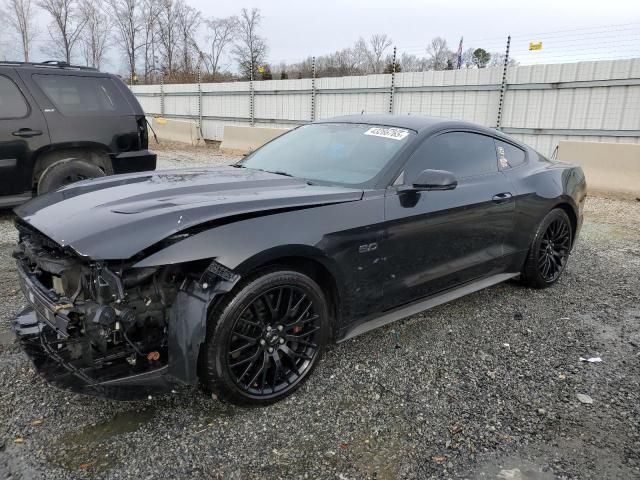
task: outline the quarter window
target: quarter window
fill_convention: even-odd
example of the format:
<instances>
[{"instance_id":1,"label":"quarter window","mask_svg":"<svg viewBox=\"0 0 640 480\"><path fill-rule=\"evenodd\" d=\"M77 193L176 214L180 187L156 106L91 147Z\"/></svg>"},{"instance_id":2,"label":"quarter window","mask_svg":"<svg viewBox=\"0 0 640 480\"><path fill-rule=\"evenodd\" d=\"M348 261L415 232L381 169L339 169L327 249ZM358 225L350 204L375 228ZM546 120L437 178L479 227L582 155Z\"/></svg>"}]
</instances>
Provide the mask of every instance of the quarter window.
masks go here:
<instances>
[{"instance_id":1,"label":"quarter window","mask_svg":"<svg viewBox=\"0 0 640 480\"><path fill-rule=\"evenodd\" d=\"M62 115L76 116L97 114L102 115L132 114L131 109L111 79L103 77L43 74L35 74L33 79Z\"/></svg>"},{"instance_id":2,"label":"quarter window","mask_svg":"<svg viewBox=\"0 0 640 480\"><path fill-rule=\"evenodd\" d=\"M406 181L410 181L417 177L420 171L427 169L445 170L453 173L459 179L488 173L497 172L497 162L496 149L493 138L478 134L466 132L452 132L439 135L426 141L416 150L408 164L405 177Z\"/></svg>"},{"instance_id":3,"label":"quarter window","mask_svg":"<svg viewBox=\"0 0 640 480\"><path fill-rule=\"evenodd\" d=\"M0 118L4 119L17 118L21 118L27 116L29 109L27 104L21 92L14 82L7 77L3 76L0 76Z\"/></svg>"},{"instance_id":4,"label":"quarter window","mask_svg":"<svg viewBox=\"0 0 640 480\"><path fill-rule=\"evenodd\" d=\"M519 148L505 142L496 139L495 141L499 164L502 169L515 167L524 163L526 158L525 152Z\"/></svg>"}]
</instances>

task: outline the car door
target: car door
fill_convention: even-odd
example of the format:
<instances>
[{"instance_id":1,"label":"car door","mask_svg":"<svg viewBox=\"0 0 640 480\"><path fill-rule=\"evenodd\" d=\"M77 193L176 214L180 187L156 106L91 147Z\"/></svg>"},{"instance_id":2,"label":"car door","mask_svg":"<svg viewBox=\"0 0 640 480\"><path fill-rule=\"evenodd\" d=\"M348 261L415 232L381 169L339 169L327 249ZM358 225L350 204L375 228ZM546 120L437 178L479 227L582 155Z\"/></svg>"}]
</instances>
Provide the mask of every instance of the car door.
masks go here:
<instances>
[{"instance_id":1,"label":"car door","mask_svg":"<svg viewBox=\"0 0 640 480\"><path fill-rule=\"evenodd\" d=\"M499 169L494 141L492 137L468 131L443 132L425 140L410 157L396 184L410 185L423 169L448 170L456 176L458 183L454 189L443 191L403 191L396 187L389 187L385 200L385 219L387 227L384 238L386 272L383 292L386 309L404 304L503 269L504 241L513 226L515 208L509 181Z\"/></svg>"},{"instance_id":2,"label":"car door","mask_svg":"<svg viewBox=\"0 0 640 480\"><path fill-rule=\"evenodd\" d=\"M0 70L0 195L17 195L32 190L33 153L49 143L49 136L45 120L42 113L33 102L28 102L31 98L11 69Z\"/></svg>"}]
</instances>

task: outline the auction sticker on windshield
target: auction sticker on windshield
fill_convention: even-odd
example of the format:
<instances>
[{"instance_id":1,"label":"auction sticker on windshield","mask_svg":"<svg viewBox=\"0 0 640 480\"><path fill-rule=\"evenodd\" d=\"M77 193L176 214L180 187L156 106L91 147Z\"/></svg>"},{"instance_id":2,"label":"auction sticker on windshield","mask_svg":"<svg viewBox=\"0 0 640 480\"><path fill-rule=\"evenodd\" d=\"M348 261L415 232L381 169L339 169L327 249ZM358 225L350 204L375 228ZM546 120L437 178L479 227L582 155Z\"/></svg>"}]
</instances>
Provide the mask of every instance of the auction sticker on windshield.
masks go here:
<instances>
[{"instance_id":1,"label":"auction sticker on windshield","mask_svg":"<svg viewBox=\"0 0 640 480\"><path fill-rule=\"evenodd\" d=\"M402 140L409 135L409 131L402 129L397 128L379 127L372 127L363 134L368 135L398 140Z\"/></svg>"}]
</instances>

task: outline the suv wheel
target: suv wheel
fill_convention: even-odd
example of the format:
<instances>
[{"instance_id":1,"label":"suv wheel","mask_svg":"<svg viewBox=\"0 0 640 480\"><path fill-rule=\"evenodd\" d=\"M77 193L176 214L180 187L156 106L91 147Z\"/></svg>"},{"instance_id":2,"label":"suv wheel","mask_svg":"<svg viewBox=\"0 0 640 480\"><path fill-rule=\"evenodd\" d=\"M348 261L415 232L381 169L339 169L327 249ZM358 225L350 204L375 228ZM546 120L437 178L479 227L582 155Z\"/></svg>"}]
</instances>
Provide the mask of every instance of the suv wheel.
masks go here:
<instances>
[{"instance_id":1,"label":"suv wheel","mask_svg":"<svg viewBox=\"0 0 640 480\"><path fill-rule=\"evenodd\" d=\"M106 175L100 168L93 164L77 159L66 159L55 163L46 168L40 177L37 187L37 194L40 195L56 190L61 187L82 180L100 177Z\"/></svg>"},{"instance_id":2,"label":"suv wheel","mask_svg":"<svg viewBox=\"0 0 640 480\"><path fill-rule=\"evenodd\" d=\"M214 311L209 319L206 340L201 356L200 378L205 390L215 393L220 399L242 405L262 405L272 403L289 395L299 387L312 371L320 358L329 337L329 312L325 296L316 282L308 276L296 271L275 269L261 273L249 279Z\"/></svg>"}]
</instances>

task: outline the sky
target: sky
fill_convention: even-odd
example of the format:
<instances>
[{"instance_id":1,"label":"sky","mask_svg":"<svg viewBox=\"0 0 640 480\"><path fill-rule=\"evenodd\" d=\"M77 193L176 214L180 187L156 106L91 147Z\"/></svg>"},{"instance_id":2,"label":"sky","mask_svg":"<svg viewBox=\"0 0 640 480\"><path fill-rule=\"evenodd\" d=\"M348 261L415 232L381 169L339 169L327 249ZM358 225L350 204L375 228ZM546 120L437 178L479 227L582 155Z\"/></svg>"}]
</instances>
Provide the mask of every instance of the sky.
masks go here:
<instances>
[{"instance_id":1,"label":"sky","mask_svg":"<svg viewBox=\"0 0 640 480\"><path fill-rule=\"evenodd\" d=\"M471 0L441 1L399 0L369 0L365 1L345 0L265 0L244 5L234 0L189 0L206 15L223 16L235 14L242 6L260 8L263 16L263 33L269 42L271 62L294 61L313 55L328 53L352 44L361 36L366 38L375 33L387 33L400 50L423 56L426 43L436 35L446 38L451 48L456 51L461 36L465 37L464 48L482 46L491 51L504 51L507 35L514 35L514 47L525 62L529 56L528 45L530 41L543 41L545 36L536 34L589 28L562 37L557 33L545 35L549 45L536 56L550 58L551 47L563 47L580 57L586 57L587 47L592 47L593 57L602 57L617 52L640 55L640 23L634 26L602 28L595 27L640 22L640 4L637 0L547 0L475 1ZM553 52L561 61L560 50L553 48Z\"/></svg>"},{"instance_id":2,"label":"sky","mask_svg":"<svg viewBox=\"0 0 640 480\"><path fill-rule=\"evenodd\" d=\"M482 47L491 52L504 51L507 34L513 35L512 54L522 63L551 62L640 56L640 5L637 0L586 0L484 1L462 0L453 1L377 0L358 1L354 0L255 0L251 3L234 0L186 0L189 4L199 9L205 17L222 17L238 14L242 7L261 9L263 20L261 33L268 41L270 63L295 62L310 56L326 54L351 45L361 36L367 38L376 33L385 33L391 37L399 52L425 55L425 46L432 37L439 36L446 38L452 50L456 50L461 37L464 36L464 48ZM120 56L113 50L109 56L108 70L117 71L121 66ZM47 37L45 16L41 14L38 43L46 42ZM10 58L12 41L5 33L3 38L5 55ZM530 53L528 43L543 41L543 50ZM37 45L35 60L45 59Z\"/></svg>"}]
</instances>

